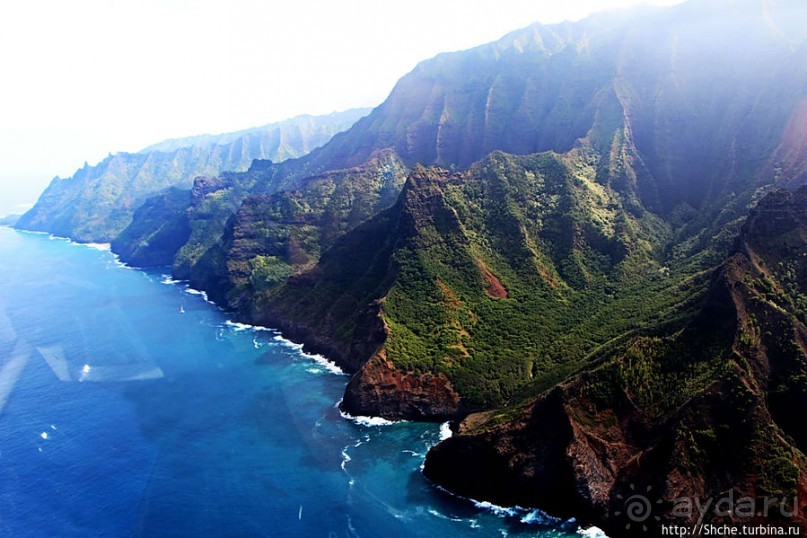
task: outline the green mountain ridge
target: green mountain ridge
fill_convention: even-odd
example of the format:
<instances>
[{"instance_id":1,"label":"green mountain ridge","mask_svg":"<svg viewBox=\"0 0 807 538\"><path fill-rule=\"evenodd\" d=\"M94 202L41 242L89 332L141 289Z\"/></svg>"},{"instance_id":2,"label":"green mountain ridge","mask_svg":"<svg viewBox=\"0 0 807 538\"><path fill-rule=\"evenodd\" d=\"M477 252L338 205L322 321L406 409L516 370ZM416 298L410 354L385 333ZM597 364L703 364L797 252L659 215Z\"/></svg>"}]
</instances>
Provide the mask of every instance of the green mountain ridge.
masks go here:
<instances>
[{"instance_id":1,"label":"green mountain ridge","mask_svg":"<svg viewBox=\"0 0 807 538\"><path fill-rule=\"evenodd\" d=\"M798 125L798 109L804 98L807 73L799 59L806 43L782 39L782 29L772 30L762 10L764 2L745 2L756 9L740 13L730 24L706 8L708 17L693 29L689 4L663 10L648 10L598 16L576 23L545 27L537 24L509 35L496 43L426 61L401 80L386 101L356 125L310 155L274 166L267 164L234 178L240 195L219 193L224 207L239 207L247 196L297 190L310 176L361 165L376 151L392 148L408 168L415 164L463 167L497 149L519 154L550 150L565 153L582 143L600 155L599 181L623 182L617 188L631 192L631 207L647 209L666 219L699 215L683 233L692 236L717 219L740 219L756 190L769 188L761 177L780 176L774 182L797 185L800 177L791 170L799 161L798 129L788 138L787 125ZM205 224L208 240L201 248L215 248L214 243L227 242L224 216L216 230ZM203 252L190 256L180 253L174 269L186 279ZM725 38L725 46L704 49L701 36L711 32ZM726 72L714 85L702 68L704 61ZM740 56L733 51L749 49L749 34L755 36L758 45ZM781 8L785 13L795 5L803 16L804 7L790 2ZM216 288L200 279L192 279L197 286Z\"/></svg>"},{"instance_id":2,"label":"green mountain ridge","mask_svg":"<svg viewBox=\"0 0 807 538\"><path fill-rule=\"evenodd\" d=\"M730 256L712 275L708 294L698 313L680 329L655 331L641 336L625 338L591 367L546 392L535 401L502 414L490 413L469 416L459 427L459 434L433 449L426 461L425 474L459 494L505 504L532 504L596 522L609 532L627 537L661 533L660 524L695 525L699 523L757 523L804 524L803 504L794 506L807 487L807 438L800 412L807 400L807 316L805 311L807 232L807 186L793 194L779 190L765 197L751 213ZM791 519L754 513L721 513L716 509L684 517L671 510L679 498L724 497L729 490L735 497L787 499L786 512L796 513ZM654 518L630 529L624 501L635 491L653 491L661 504Z\"/></svg>"},{"instance_id":3,"label":"green mountain ridge","mask_svg":"<svg viewBox=\"0 0 807 538\"><path fill-rule=\"evenodd\" d=\"M16 227L36 231L45 231L83 242L106 242L117 236L131 221L133 213L146 198L171 187L189 189L195 177L216 175L228 170L246 170L255 159L270 159L279 161L300 156L325 143L336 133L347 129L358 119L367 113L368 109L356 109L320 117L304 116L265 126L227 134L165 141L134 154L118 153L111 155L95 166L86 165L69 178L55 178L32 209L19 220Z\"/></svg>"}]
</instances>

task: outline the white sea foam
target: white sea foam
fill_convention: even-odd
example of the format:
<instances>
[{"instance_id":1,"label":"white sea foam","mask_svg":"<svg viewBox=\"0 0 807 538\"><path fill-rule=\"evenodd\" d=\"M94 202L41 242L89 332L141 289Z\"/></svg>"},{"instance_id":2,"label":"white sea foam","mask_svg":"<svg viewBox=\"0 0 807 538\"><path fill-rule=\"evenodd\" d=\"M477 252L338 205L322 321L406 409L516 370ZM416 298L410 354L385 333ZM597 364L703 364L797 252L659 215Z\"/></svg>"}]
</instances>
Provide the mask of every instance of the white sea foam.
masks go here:
<instances>
[{"instance_id":1,"label":"white sea foam","mask_svg":"<svg viewBox=\"0 0 807 538\"><path fill-rule=\"evenodd\" d=\"M293 349L301 351L303 347L303 345L291 341L287 339L280 335L276 335L273 339L284 345Z\"/></svg>"},{"instance_id":2,"label":"white sea foam","mask_svg":"<svg viewBox=\"0 0 807 538\"><path fill-rule=\"evenodd\" d=\"M342 471L346 472L346 466L351 460L351 458L347 452L347 447L345 447L342 451L341 453L342 457L342 461L340 465Z\"/></svg>"},{"instance_id":3,"label":"white sea foam","mask_svg":"<svg viewBox=\"0 0 807 538\"><path fill-rule=\"evenodd\" d=\"M602 530L597 527L590 527L590 528L578 530L578 534L585 537L590 538L609 538Z\"/></svg>"},{"instance_id":4,"label":"white sea foam","mask_svg":"<svg viewBox=\"0 0 807 538\"><path fill-rule=\"evenodd\" d=\"M428 513L440 519L446 520L454 522L461 522L466 521L461 518L455 518L445 515L441 513L437 510L433 508L429 508Z\"/></svg>"},{"instance_id":5,"label":"white sea foam","mask_svg":"<svg viewBox=\"0 0 807 538\"><path fill-rule=\"evenodd\" d=\"M440 425L439 436L441 442L451 437L453 433L450 426L450 422L445 422Z\"/></svg>"},{"instance_id":6,"label":"white sea foam","mask_svg":"<svg viewBox=\"0 0 807 538\"><path fill-rule=\"evenodd\" d=\"M320 366L332 374L337 375L347 375L336 363L330 360L319 354L300 353L305 357L314 361Z\"/></svg>"},{"instance_id":7,"label":"white sea foam","mask_svg":"<svg viewBox=\"0 0 807 538\"><path fill-rule=\"evenodd\" d=\"M182 281L173 279L171 275L167 274L162 274L161 277L161 283L167 285L171 285L180 284L184 282Z\"/></svg>"},{"instance_id":8,"label":"white sea foam","mask_svg":"<svg viewBox=\"0 0 807 538\"><path fill-rule=\"evenodd\" d=\"M67 244L91 248L99 251L108 252L112 255L112 263L117 266L123 268L132 269L132 268L120 260L119 255L111 252L111 244L107 243L84 243L73 241L72 239L65 237L57 236L53 234L48 234L48 238L51 240L57 240L66 242ZM45 234L48 232L25 232L28 233L38 233Z\"/></svg>"},{"instance_id":9,"label":"white sea foam","mask_svg":"<svg viewBox=\"0 0 807 538\"><path fill-rule=\"evenodd\" d=\"M500 517L519 517L522 524L532 524L551 527L559 527L564 524L568 527L571 523L573 529L576 524L574 519L566 520L552 516L539 509L528 509L517 505L509 507L497 505L486 501L479 501L468 499L478 508L489 511ZM594 532L594 534L582 534L590 538L609 538L595 527L593 527L584 532Z\"/></svg>"},{"instance_id":10,"label":"white sea foam","mask_svg":"<svg viewBox=\"0 0 807 538\"><path fill-rule=\"evenodd\" d=\"M233 330L238 332L251 329L257 328L251 325L237 322L234 322L230 320L226 320L225 325L232 328Z\"/></svg>"},{"instance_id":11,"label":"white sea foam","mask_svg":"<svg viewBox=\"0 0 807 538\"><path fill-rule=\"evenodd\" d=\"M365 427L375 427L388 426L407 421L393 421L379 417L361 416L354 416L340 409L340 414L343 418Z\"/></svg>"},{"instance_id":12,"label":"white sea foam","mask_svg":"<svg viewBox=\"0 0 807 538\"><path fill-rule=\"evenodd\" d=\"M515 516L523 509L517 506L513 507L507 507L496 505L487 501L478 501L472 500L473 503L477 508L489 511L500 516Z\"/></svg>"},{"instance_id":13,"label":"white sea foam","mask_svg":"<svg viewBox=\"0 0 807 538\"><path fill-rule=\"evenodd\" d=\"M95 243L89 242L91 243L77 243L79 244L96 250L103 251L111 251L111 243Z\"/></svg>"},{"instance_id":14,"label":"white sea foam","mask_svg":"<svg viewBox=\"0 0 807 538\"><path fill-rule=\"evenodd\" d=\"M234 321L230 320L226 320L224 325L229 327L233 329L234 331L239 332L247 330L250 330L258 332L276 332L272 329L268 328Z\"/></svg>"},{"instance_id":15,"label":"white sea foam","mask_svg":"<svg viewBox=\"0 0 807 538\"><path fill-rule=\"evenodd\" d=\"M205 301L210 302L208 298L208 296L206 292L201 290L197 290L193 288L189 287L188 287L183 290L183 291L188 294L201 296Z\"/></svg>"},{"instance_id":16,"label":"white sea foam","mask_svg":"<svg viewBox=\"0 0 807 538\"><path fill-rule=\"evenodd\" d=\"M315 361L320 366L329 372L336 375L348 375L336 363L319 354L314 354L303 352L303 345L294 342L285 338L281 335L275 335L274 340L289 348L293 349L306 358ZM263 329L267 331L272 329Z\"/></svg>"},{"instance_id":17,"label":"white sea foam","mask_svg":"<svg viewBox=\"0 0 807 538\"><path fill-rule=\"evenodd\" d=\"M135 269L122 261L121 260L119 255L113 253L113 258L112 263L116 266L121 268L130 269Z\"/></svg>"},{"instance_id":18,"label":"white sea foam","mask_svg":"<svg viewBox=\"0 0 807 538\"><path fill-rule=\"evenodd\" d=\"M225 324L229 324L240 327L244 327L256 332L266 332L276 334L277 332L276 330L271 328L258 325L255 325L230 321Z\"/></svg>"},{"instance_id":19,"label":"white sea foam","mask_svg":"<svg viewBox=\"0 0 807 538\"><path fill-rule=\"evenodd\" d=\"M525 524L535 524L547 526L557 526L563 523L563 519L551 516L539 509L531 510L521 518L521 522Z\"/></svg>"},{"instance_id":20,"label":"white sea foam","mask_svg":"<svg viewBox=\"0 0 807 538\"><path fill-rule=\"evenodd\" d=\"M538 509L530 509L519 506L513 506L509 507L497 505L487 501L480 501L460 496L440 486L435 484L436 488L452 496L472 503L476 508L488 511L500 517L519 517L521 522L525 524L537 524L558 527L562 525L567 528L575 528L577 525L574 519L565 520L550 515ZM576 533L589 538L608 538L601 530L595 527L583 530L581 529ZM472 528L474 523L471 519Z\"/></svg>"},{"instance_id":21,"label":"white sea foam","mask_svg":"<svg viewBox=\"0 0 807 538\"><path fill-rule=\"evenodd\" d=\"M318 366L335 375L346 375L344 371L332 361L319 354L314 354L303 352L303 345L295 343L285 338L280 335L276 334L273 339L284 346L293 349L303 357L316 362ZM275 329L229 320L225 320L225 325L237 332L248 330L259 332L266 332L277 333ZM261 348L264 344L253 338L253 346L257 349ZM322 370L311 368L306 368L309 373L320 373Z\"/></svg>"},{"instance_id":22,"label":"white sea foam","mask_svg":"<svg viewBox=\"0 0 807 538\"><path fill-rule=\"evenodd\" d=\"M40 436L42 439L47 440L48 438L48 433L46 432L42 432L40 435Z\"/></svg>"},{"instance_id":23,"label":"white sea foam","mask_svg":"<svg viewBox=\"0 0 807 538\"><path fill-rule=\"evenodd\" d=\"M111 251L111 243L83 242L75 241L69 237L65 237L46 232L37 232L20 230L24 233L47 235L50 240L60 240L66 242L67 244L81 246L101 251Z\"/></svg>"}]
</instances>

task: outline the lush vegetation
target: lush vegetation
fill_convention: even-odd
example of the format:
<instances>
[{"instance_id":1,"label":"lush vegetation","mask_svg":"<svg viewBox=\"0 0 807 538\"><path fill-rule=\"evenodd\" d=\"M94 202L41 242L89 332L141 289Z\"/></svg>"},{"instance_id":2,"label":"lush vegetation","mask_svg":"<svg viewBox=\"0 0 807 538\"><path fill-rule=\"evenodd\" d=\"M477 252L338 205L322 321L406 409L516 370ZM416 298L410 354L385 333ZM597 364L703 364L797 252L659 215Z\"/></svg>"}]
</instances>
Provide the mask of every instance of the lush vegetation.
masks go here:
<instances>
[{"instance_id":1,"label":"lush vegetation","mask_svg":"<svg viewBox=\"0 0 807 538\"><path fill-rule=\"evenodd\" d=\"M578 369L598 347L623 334L684 317L696 307L707 283L704 278L693 278L661 265L662 253L671 230L648 212L635 219L624 209L621 195L594 181L596 167L584 162L578 153L565 158L550 153L520 158L497 153L465 174L447 176L424 170L404 194L404 218L414 224L391 257L397 272L382 309L389 331L386 353L401 370L445 372L464 396L485 407L496 406L542 391ZM506 293L492 293L492 278Z\"/></svg>"}]
</instances>

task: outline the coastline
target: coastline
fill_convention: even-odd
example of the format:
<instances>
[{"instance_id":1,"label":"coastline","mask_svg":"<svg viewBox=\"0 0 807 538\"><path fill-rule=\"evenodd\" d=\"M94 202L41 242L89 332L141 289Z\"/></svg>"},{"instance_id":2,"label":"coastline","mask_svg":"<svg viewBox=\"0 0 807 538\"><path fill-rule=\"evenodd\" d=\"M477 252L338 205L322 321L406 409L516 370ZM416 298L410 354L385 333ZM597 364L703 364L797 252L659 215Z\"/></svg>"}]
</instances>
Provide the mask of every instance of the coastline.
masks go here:
<instances>
[{"instance_id":1,"label":"coastline","mask_svg":"<svg viewBox=\"0 0 807 538\"><path fill-rule=\"evenodd\" d=\"M463 502L503 518L512 518L523 524L533 524L573 532L591 538L609 538L599 527L582 528L574 518L566 520L552 516L538 508L527 508L520 506L499 506L487 501L480 501L455 494L427 478L429 484L437 490ZM302 343L298 343L293 340L294 336L280 329L256 323L250 323L241 316L231 316L223 323L236 331L251 331L275 334L273 340L296 351L301 355L317 363L333 375L352 376L338 361L329 359L319 351L328 347L302 339ZM115 265L129 269L143 271L148 268L131 265L121 261L119 255L113 251L110 243L84 243L46 232L23 230L7 227L17 232L34 235L46 235L51 240L63 241L70 245L81 246L103 252L109 252L113 257ZM407 423L411 420L390 420L379 416L361 415L353 415L344 409L340 398L335 404L341 418L362 427L370 428L385 427ZM182 292L197 296L220 311L229 315L234 313L209 298L208 291L191 287L189 281L174 279L172 275L163 272L160 284L183 287ZM451 421L441 421L439 443L452 436ZM425 456L420 468L422 474ZM417 422L429 422L421 419Z\"/></svg>"}]
</instances>

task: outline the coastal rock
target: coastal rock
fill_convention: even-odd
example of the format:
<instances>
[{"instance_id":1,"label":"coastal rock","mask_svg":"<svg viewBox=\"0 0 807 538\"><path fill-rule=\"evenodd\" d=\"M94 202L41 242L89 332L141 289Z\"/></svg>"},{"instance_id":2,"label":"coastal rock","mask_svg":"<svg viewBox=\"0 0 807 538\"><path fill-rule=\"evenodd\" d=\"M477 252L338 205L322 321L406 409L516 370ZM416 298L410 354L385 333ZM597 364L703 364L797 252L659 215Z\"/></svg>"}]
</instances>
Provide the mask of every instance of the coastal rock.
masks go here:
<instances>
[{"instance_id":1,"label":"coastal rock","mask_svg":"<svg viewBox=\"0 0 807 538\"><path fill-rule=\"evenodd\" d=\"M400 371L387 359L382 351L365 363L348 384L342 404L344 410L354 416L377 416L394 420L417 420L440 421L454 419L464 414L461 399L446 376L442 374L407 372Z\"/></svg>"},{"instance_id":2,"label":"coastal rock","mask_svg":"<svg viewBox=\"0 0 807 538\"><path fill-rule=\"evenodd\" d=\"M380 350L386 339L386 331L380 316L378 304L374 303L368 306L357 315L353 333L355 338L345 341L323 331L311 323L281 311L267 308L253 314L247 319L261 325L277 328L289 339L304 343L304 348L307 352L321 354L332 360L345 371L352 374L358 371L367 360Z\"/></svg>"}]
</instances>

